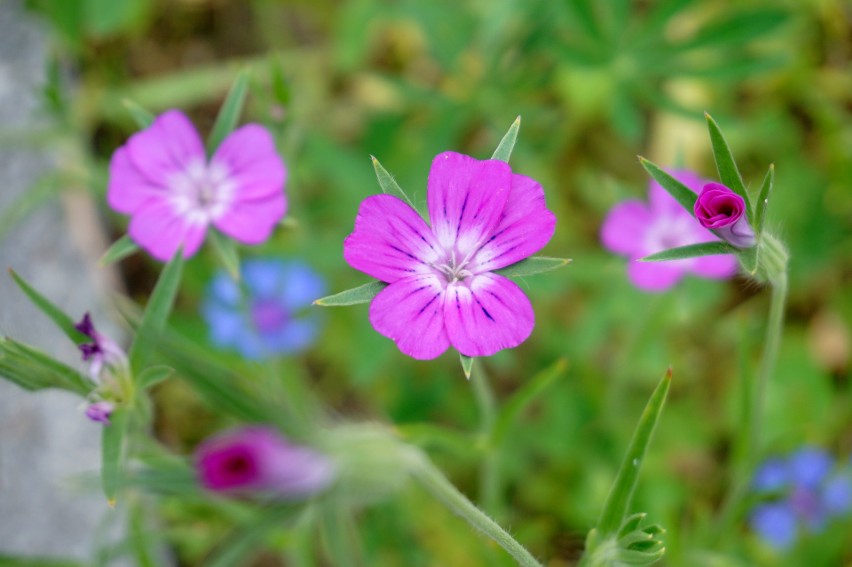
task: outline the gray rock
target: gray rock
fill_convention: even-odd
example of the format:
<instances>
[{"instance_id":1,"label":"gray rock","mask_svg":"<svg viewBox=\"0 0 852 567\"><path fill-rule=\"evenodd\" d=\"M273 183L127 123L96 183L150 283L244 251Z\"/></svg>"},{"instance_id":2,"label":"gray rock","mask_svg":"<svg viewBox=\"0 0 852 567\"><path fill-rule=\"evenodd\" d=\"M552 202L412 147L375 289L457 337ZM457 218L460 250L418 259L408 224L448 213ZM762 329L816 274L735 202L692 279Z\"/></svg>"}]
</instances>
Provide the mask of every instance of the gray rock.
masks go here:
<instances>
[{"instance_id":1,"label":"gray rock","mask_svg":"<svg viewBox=\"0 0 852 567\"><path fill-rule=\"evenodd\" d=\"M0 379L0 555L17 555L63 557L89 562L104 526L116 521L117 514L111 511L96 486L100 455L100 426L84 418L79 397L60 391L27 392ZM74 318L90 310L97 321L111 333L106 323L104 283L90 258L99 251L79 246L82 241L98 240L92 207L83 192L74 197L66 197L46 205L7 232L0 245L0 333L34 345L73 366L83 369L78 350L27 300L4 271L11 266ZM17 0L0 1L0 131L44 128L46 119L39 116L39 88L43 82L48 35ZM29 146L11 147L6 142L0 148L0 212L8 208L46 172L55 167L58 156L51 150ZM70 222L68 211L89 216L89 220Z\"/></svg>"}]
</instances>

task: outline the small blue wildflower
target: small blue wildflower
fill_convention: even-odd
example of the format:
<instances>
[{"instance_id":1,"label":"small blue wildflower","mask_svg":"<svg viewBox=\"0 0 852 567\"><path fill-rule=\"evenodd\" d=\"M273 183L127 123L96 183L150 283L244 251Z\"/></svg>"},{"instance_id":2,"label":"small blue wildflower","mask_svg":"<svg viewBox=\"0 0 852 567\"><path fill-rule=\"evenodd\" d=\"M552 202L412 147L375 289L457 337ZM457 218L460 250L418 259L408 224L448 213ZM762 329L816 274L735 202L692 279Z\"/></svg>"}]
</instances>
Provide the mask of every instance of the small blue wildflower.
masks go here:
<instances>
[{"instance_id":1,"label":"small blue wildflower","mask_svg":"<svg viewBox=\"0 0 852 567\"><path fill-rule=\"evenodd\" d=\"M315 299L322 296L325 290L325 281L306 264L275 259L250 259L241 264L241 283L235 282L224 270L217 273L209 285L201 310L209 328L210 338L215 345L234 349L247 359L259 359L281 354L290 354L304 350L312 344L319 330L319 322L316 314L304 313Z\"/></svg>"},{"instance_id":2,"label":"small blue wildflower","mask_svg":"<svg viewBox=\"0 0 852 567\"><path fill-rule=\"evenodd\" d=\"M758 495L766 496L767 500L755 507L750 518L751 528L771 546L779 550L785 550L794 545L801 531L820 532L832 517L844 515L852 511L852 467L847 465L835 471L835 461L829 453L817 447L805 447L785 458L770 458L755 473L752 485Z\"/></svg>"}]
</instances>

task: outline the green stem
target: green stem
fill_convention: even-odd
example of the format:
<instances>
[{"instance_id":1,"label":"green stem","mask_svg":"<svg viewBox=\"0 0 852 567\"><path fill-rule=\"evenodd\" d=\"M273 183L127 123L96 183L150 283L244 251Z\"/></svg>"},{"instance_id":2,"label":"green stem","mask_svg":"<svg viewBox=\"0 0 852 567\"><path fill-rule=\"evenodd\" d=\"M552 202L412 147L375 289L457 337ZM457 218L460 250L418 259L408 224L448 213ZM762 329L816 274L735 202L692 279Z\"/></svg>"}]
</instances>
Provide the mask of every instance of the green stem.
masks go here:
<instances>
[{"instance_id":1,"label":"green stem","mask_svg":"<svg viewBox=\"0 0 852 567\"><path fill-rule=\"evenodd\" d=\"M476 370L471 378L480 416L480 434L483 445L483 452L479 474L480 481L479 502L481 506L491 514L499 515L498 509L500 505L500 487L499 454L492 441L493 433L497 415L497 402L489 383L487 375L481 364L476 365Z\"/></svg>"},{"instance_id":2,"label":"green stem","mask_svg":"<svg viewBox=\"0 0 852 567\"><path fill-rule=\"evenodd\" d=\"M412 464L412 474L430 494L471 525L498 544L512 556L521 567L543 567L540 563L519 543L501 527L476 506L450 482L446 478L423 454L415 454Z\"/></svg>"}]
</instances>

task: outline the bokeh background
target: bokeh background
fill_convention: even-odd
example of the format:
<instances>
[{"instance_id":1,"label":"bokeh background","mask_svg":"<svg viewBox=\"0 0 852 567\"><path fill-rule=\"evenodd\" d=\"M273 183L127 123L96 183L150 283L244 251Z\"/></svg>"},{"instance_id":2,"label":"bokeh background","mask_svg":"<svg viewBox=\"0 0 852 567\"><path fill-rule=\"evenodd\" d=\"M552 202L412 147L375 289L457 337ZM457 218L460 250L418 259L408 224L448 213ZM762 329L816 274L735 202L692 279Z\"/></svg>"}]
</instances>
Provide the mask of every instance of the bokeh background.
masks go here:
<instances>
[{"instance_id":1,"label":"bokeh background","mask_svg":"<svg viewBox=\"0 0 852 567\"><path fill-rule=\"evenodd\" d=\"M251 87L245 118L272 129L288 167L289 220L266 245L242 253L302 259L324 275L331 290L347 289L368 281L342 260L342 246L361 200L378 189L369 155L375 155L417 202L424 202L427 172L433 155L451 149L486 159L517 115L523 123L511 161L514 170L539 180L558 219L556 234L542 254L573 258L571 266L523 281L537 314L531 340L484 363L500 400L556 363L566 368L508 433L498 460L503 479L495 516L548 565L571 565L579 556L586 532L594 523L639 414L652 388L670 365L674 375L673 389L641 477L635 508L667 528L665 565L850 565L852 522L838 520L781 555L768 548L740 521L735 536L715 541L715 517L726 489L739 416L741 378L756 370L768 306L768 291L742 278L713 282L689 278L667 293L643 294L627 281L624 260L603 250L597 234L608 209L626 198L645 198L649 181L635 156L716 176L702 113L711 112L729 139L747 185L756 189L771 162L777 167L767 224L789 245L791 288L780 359L767 393L767 456L814 444L847 461L852 453L852 385L849 372L852 284L852 6L843 0L718 1L704 0L453 0L168 0L32 0L27 7L49 27L52 51L39 99L46 127L17 136L15 143L51 144L61 155L57 169L46 172L27 194L2 214L0 234L64 191L89 193L98 204L104 228L113 240L124 234L126 219L107 210L104 200L109 157L136 128L122 101L129 99L154 112L181 107L206 134L237 71L251 69ZM324 311L324 332L309 352L280 363L303 374L336 416L396 424L404 438L423 445L461 490L477 498L477 457L461 436L479 427L475 399L453 353L427 363L408 359L369 326L366 305ZM413 487L391 500L361 509L354 517L360 565L500 565L512 563L449 513ZM241 518L175 497L158 500L152 508L160 521L156 536L182 565L196 566ZM171 379L156 389L156 435L180 454L225 422L180 381ZM218 259L207 249L188 265L174 326L196 337L207 335L198 308ZM130 297L144 303L161 267L142 253L117 266ZM288 546L287 534L271 534L244 565L286 565L274 550ZM417 425L439 425L446 439Z\"/></svg>"}]
</instances>

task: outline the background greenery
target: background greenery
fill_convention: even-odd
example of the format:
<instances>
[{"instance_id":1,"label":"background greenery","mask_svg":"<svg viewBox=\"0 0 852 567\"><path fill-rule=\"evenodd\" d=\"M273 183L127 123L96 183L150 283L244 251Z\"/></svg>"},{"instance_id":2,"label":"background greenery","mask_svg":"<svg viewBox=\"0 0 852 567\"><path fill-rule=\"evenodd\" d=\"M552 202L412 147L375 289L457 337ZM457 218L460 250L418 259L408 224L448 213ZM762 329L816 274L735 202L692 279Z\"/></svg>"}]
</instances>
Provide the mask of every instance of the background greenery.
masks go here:
<instances>
[{"instance_id":1,"label":"background greenery","mask_svg":"<svg viewBox=\"0 0 852 567\"><path fill-rule=\"evenodd\" d=\"M43 95L45 112L54 116L49 131L3 134L21 142L57 144L69 165L49 174L0 221L0 232L61 190L88 190L103 204L110 153L136 129L122 102L127 98L155 112L177 107L187 111L205 135L236 73L247 65L252 73L246 119L263 123L275 133L291 174L287 187L290 222L260 249L243 249L245 255L273 254L310 260L334 291L368 281L342 260L342 246L361 200L378 190L369 155L375 155L417 202L425 202L425 181L432 156L449 149L487 158L517 114L523 119L512 168L540 181L559 220L555 236L543 254L574 258L572 266L524 281L538 319L530 341L484 362L500 400L561 359L566 368L507 433L497 457L502 481L489 511L548 565L570 565L579 557L586 531L594 524L642 406L667 366L673 367L673 387L640 481L635 507L666 527L667 565L848 565L852 560L849 520L779 556L764 546L740 520L721 538L716 518L730 473L732 439L737 435L740 377L756 369L769 297L762 289L741 279L722 282L688 279L668 293L648 296L626 280L624 260L602 250L597 231L609 208L625 198L645 198L648 181L635 156L641 154L662 165L681 164L711 178L715 174L702 111L711 112L727 134L747 184L756 189L769 163L776 163L776 183L768 221L791 250L791 292L780 360L768 393L768 453L783 453L809 442L847 459L852 451L852 388L849 365L852 312L852 9L844 0L718 1L704 0L492 0L250 0L33 0L30 7L49 24L55 48ZM453 353L428 363L410 360L369 326L366 306L327 310L325 332L312 350L299 359L279 362L285 372L301 372L338 417L394 423L405 438L423 445L462 490L477 499L479 452L471 450L479 420L474 394ZM357 510L350 526L355 565L509 565L506 556L412 486L393 499ZM250 510L175 494L145 504L144 512L162 518L156 534L141 521L134 537L168 542L183 565L199 565L225 537L251 518ZM185 454L205 435L228 423L180 381L172 379L157 386L155 431L162 443ZM205 336L196 308L218 259L207 250L187 265L174 325ZM296 564L299 530L272 530L249 565ZM133 298L143 303L161 267L139 253L119 265ZM127 221L103 207L103 216L117 239ZM251 382L258 368L231 360Z\"/></svg>"}]
</instances>

